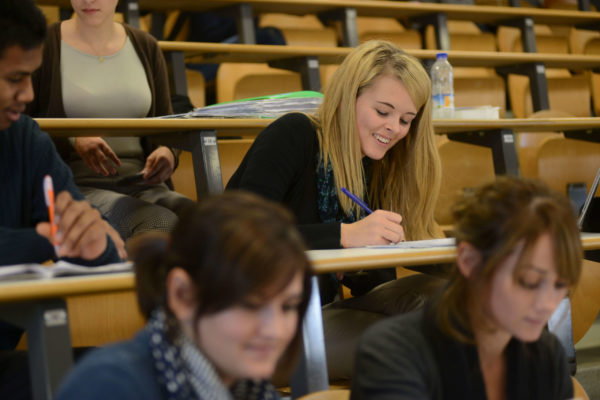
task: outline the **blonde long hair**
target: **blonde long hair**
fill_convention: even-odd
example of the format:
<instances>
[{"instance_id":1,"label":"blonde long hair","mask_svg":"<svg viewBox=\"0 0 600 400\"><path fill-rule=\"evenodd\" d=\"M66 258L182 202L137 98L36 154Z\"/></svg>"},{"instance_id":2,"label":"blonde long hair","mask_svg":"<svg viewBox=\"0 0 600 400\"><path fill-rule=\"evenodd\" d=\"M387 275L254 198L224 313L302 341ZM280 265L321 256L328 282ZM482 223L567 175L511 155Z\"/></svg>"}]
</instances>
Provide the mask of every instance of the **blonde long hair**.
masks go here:
<instances>
[{"instance_id":1,"label":"blonde long hair","mask_svg":"<svg viewBox=\"0 0 600 400\"><path fill-rule=\"evenodd\" d=\"M356 122L355 108L357 97L381 75L388 74L397 78L403 83L418 110L417 115L413 120L408 135L390 149L381 160L373 160L373 168L369 188L369 200L373 208L393 211L401 214L407 239L413 240L439 236L433 216L441 178L439 154L435 143L431 114L431 86L429 78L420 61L406 54L389 42L374 40L360 45L349 54L333 75L324 92L323 102L313 119L315 125L320 146L320 156L325 165L330 162L332 166L340 204L346 213L358 215L360 211L357 205L341 193L340 188L345 187L362 198L365 192L367 178L362 163L362 157Z\"/></svg>"}]
</instances>

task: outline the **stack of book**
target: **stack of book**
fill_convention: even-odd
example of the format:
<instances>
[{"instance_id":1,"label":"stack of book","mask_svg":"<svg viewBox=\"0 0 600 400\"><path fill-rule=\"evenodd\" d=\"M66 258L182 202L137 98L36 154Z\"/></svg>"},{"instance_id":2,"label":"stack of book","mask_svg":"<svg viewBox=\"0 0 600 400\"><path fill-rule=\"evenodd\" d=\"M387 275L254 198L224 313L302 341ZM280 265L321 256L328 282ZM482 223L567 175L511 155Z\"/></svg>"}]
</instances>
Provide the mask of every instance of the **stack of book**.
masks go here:
<instances>
[{"instance_id":1,"label":"stack of book","mask_svg":"<svg viewBox=\"0 0 600 400\"><path fill-rule=\"evenodd\" d=\"M315 112L322 102L323 95L319 92L311 91L301 91L243 99L229 102L221 103L195 109L187 113L168 116L160 118L276 118L284 114L291 112L299 112L311 114Z\"/></svg>"}]
</instances>

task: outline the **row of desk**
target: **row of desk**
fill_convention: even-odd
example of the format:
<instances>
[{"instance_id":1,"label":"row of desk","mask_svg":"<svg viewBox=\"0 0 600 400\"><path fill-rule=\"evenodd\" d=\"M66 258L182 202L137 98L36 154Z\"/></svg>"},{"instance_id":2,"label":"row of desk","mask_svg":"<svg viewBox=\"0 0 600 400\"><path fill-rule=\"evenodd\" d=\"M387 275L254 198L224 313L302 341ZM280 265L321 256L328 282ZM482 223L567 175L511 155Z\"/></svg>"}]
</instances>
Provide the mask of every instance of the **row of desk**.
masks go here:
<instances>
[{"instance_id":1,"label":"row of desk","mask_svg":"<svg viewBox=\"0 0 600 400\"><path fill-rule=\"evenodd\" d=\"M204 63L267 63L273 67L295 71L300 74L303 89L321 91L321 82L319 72L319 65L339 65L352 48L346 47L282 46L266 45L208 43L192 42L160 41L159 45L171 65L171 87L174 94L187 95L187 84L185 69L185 62ZM547 90L545 82L545 68L568 68L572 70L600 70L600 55L560 54L550 54L531 52L490 52L447 50L449 62L456 67L478 67L495 68L500 75L515 74L528 74L531 84L534 104L536 111L542 107L541 99L547 97ZM433 62L439 50L405 49L406 53L426 62Z\"/></svg>"},{"instance_id":2,"label":"row of desk","mask_svg":"<svg viewBox=\"0 0 600 400\"><path fill-rule=\"evenodd\" d=\"M205 12L225 11L235 13L241 20L250 19L264 13L281 13L297 15L315 14L325 17L342 19L352 25L352 17L361 16L395 18L408 23L417 22L422 19L441 14L445 15L447 19L471 21L484 24L499 24L524 18L530 18L534 23L554 25L592 26L600 22L600 13L589 11L589 3L580 5L581 11L516 7L490 6L438 3L403 2L376 0L206 0L200 1L194 0L122 0L122 9L129 23L135 24L140 11L165 12L176 9L184 11ZM38 5L50 5L71 8L70 0L35 0ZM240 26L251 30L253 24L240 22ZM246 32L242 30L240 35L243 41ZM347 32L353 27L346 27Z\"/></svg>"},{"instance_id":3,"label":"row of desk","mask_svg":"<svg viewBox=\"0 0 600 400\"><path fill-rule=\"evenodd\" d=\"M272 66L295 70L301 73L305 89L321 90L318 69L319 64L339 64L351 49L253 45L255 36L252 18L259 13L278 12L300 15L316 14L324 18L342 21L345 46L357 46L356 16L395 17L409 24L434 24L438 48L450 50L447 20L466 20L480 23L519 26L522 30L525 50L535 49L533 23L569 25L585 28L596 27L600 21L600 13L590 12L404 2L352 0L245 0L202 0L124 0L127 20L135 26L140 9L162 12L174 9L197 11L227 10L237 16L242 45L176 42L159 42L173 68L172 87L179 95L188 93L184 70L186 58L201 62L269 62ZM71 365L69 323L64 297L75 295L133 290L134 278L131 273L97 277L64 278L55 280L0 284L0 315L27 327L33 382L35 399L50 399L60 379ZM157 142L190 151L193 159L197 193L219 193L222 188L217 139L254 136L272 121L256 119L38 119L41 128L54 136L153 136ZM600 118L508 120L444 120L434 121L436 134L446 134L451 139L492 147L496 172L518 175L514 132L565 131L566 135L585 140L598 141L596 130L600 127ZM406 266L453 262L455 255L454 247L415 250L371 249L309 251L317 273L402 265ZM539 77L545 74L545 67L562 67L591 70L600 68L600 56L527 53L507 53L450 51L449 60L455 66L479 66L496 68L500 73L529 73L534 90L540 89ZM293 397L328 387L318 292L314 291L304 327L304 355L302 364L292 383ZM423 60L433 60L438 50L406 50L412 55ZM583 238L585 249L600 249L600 234ZM70 7L70 0L35 0L38 4ZM534 108L544 107L544 100L534 93ZM581 8L585 9L586 0L580 0Z\"/></svg>"},{"instance_id":4,"label":"row of desk","mask_svg":"<svg viewBox=\"0 0 600 400\"><path fill-rule=\"evenodd\" d=\"M600 25L600 13L590 11L589 0L578 0L580 11L513 7L390 1L372 0L290 0L283 1L269 0L174 0L167 2L159 0L123 0L121 5L127 21L138 28L140 10L154 12L152 34L161 39L165 19L164 13L174 9L199 12L209 11L226 13L236 17L240 42L249 45L256 44L254 17L264 13L283 13L297 15L315 14L325 21L337 21L341 23L343 34L343 46L354 47L359 44L356 16L395 18L409 26L423 31L428 24L434 26L437 48L444 51L452 50L447 20L464 20L483 24L513 26L520 29L524 52L536 53L537 49L534 28L534 24L566 25L584 29L597 29ZM549 109L549 103L545 68L550 67L545 57L540 57L537 61L513 59L512 65L507 69L498 69L502 73L515 73L529 76L534 111ZM273 66L294 70L301 73L304 88L308 90L320 90L321 86L318 74L318 61L314 53L293 62L272 62ZM173 52L167 57L174 65L174 71L179 71L173 84L177 93L183 94L187 89L184 74L184 61L179 52ZM39 5L71 6L69 0L36 0ZM520 0L509 0L512 6L520 5ZM453 64L461 61L450 56L449 60ZM567 68L576 68L568 64Z\"/></svg>"},{"instance_id":5,"label":"row of desk","mask_svg":"<svg viewBox=\"0 0 600 400\"><path fill-rule=\"evenodd\" d=\"M220 193L223 188L217 143L217 139L223 139L243 136L254 137L273 120L267 119L221 119L217 118L167 119L152 118L142 119L55 119L37 118L41 129L56 137L91 136L149 136L158 143L192 152L196 190L197 195ZM435 134L446 135L452 140L480 145L491 148L496 174L520 175L515 144L515 132L536 132L563 131L567 137L596 142L600 140L600 117L588 118L505 119L491 120L434 120Z\"/></svg>"},{"instance_id":6,"label":"row of desk","mask_svg":"<svg viewBox=\"0 0 600 400\"><path fill-rule=\"evenodd\" d=\"M125 290L134 290L135 281L133 273L120 273L111 275L74 277L14 282L0 282L0 316L27 329L32 382L35 400L51 398L62 378L72 365L72 359L68 312L64 299L69 296L118 292ZM374 249L366 248L331 250L315 250L307 252L317 274L332 272L400 266L449 263L454 261L456 248L452 246L420 249ZM313 279L313 291L303 328L303 354L302 361L292 380L292 396L296 398L304 394L328 388L328 383L320 303L317 282ZM585 250L600 249L600 234L582 234L582 242Z\"/></svg>"}]
</instances>

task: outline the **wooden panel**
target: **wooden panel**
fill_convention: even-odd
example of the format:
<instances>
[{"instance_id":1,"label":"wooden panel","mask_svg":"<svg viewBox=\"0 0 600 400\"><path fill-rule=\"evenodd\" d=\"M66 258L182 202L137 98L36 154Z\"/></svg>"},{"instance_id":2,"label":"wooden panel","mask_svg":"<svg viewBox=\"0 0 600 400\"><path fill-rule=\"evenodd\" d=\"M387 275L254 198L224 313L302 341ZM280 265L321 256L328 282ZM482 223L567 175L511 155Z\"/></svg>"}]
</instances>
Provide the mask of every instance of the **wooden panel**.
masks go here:
<instances>
[{"instance_id":1,"label":"wooden panel","mask_svg":"<svg viewBox=\"0 0 600 400\"><path fill-rule=\"evenodd\" d=\"M582 338L592 325L598 315L600 308L600 292L598 289L600 286L600 263L584 260L581 278L579 284L574 290L570 297L571 302L573 334L574 343L576 343Z\"/></svg>"},{"instance_id":2,"label":"wooden panel","mask_svg":"<svg viewBox=\"0 0 600 400\"><path fill-rule=\"evenodd\" d=\"M451 206L463 196L465 190L468 190L483 183L493 181L495 177L491 149L475 145L468 144L449 141L445 138L441 138L438 144L438 148L442 164L442 179L440 191L435 211L435 219L437 223L443 225L453 223L451 212Z\"/></svg>"},{"instance_id":3,"label":"wooden panel","mask_svg":"<svg viewBox=\"0 0 600 400\"><path fill-rule=\"evenodd\" d=\"M217 91L217 103L252 97L282 93L302 90L300 75L296 73L279 69L271 68L266 65L260 64L243 64L223 63L219 68L216 79Z\"/></svg>"},{"instance_id":4,"label":"wooden panel","mask_svg":"<svg viewBox=\"0 0 600 400\"><path fill-rule=\"evenodd\" d=\"M79 347L101 346L109 343L131 339L135 334L139 330L145 325L145 321L138 309L134 290L128 290L108 293L72 296L67 297L67 303L72 346ZM26 335L24 335L17 348L25 349L27 345Z\"/></svg>"},{"instance_id":5,"label":"wooden panel","mask_svg":"<svg viewBox=\"0 0 600 400\"><path fill-rule=\"evenodd\" d=\"M182 151L179 157L179 163L177 168L171 177L172 182L174 186L175 191L184 195L195 201L197 200L197 196L195 182L195 177L194 172L191 152L186 151Z\"/></svg>"},{"instance_id":6,"label":"wooden panel","mask_svg":"<svg viewBox=\"0 0 600 400\"><path fill-rule=\"evenodd\" d=\"M496 51L496 38L494 34L489 32L482 32L477 25L472 22L464 21L448 21L448 30L450 37L450 48L453 50L476 51ZM425 31L425 48L430 49L437 49L437 44L435 39L434 26L428 25Z\"/></svg>"},{"instance_id":7,"label":"wooden panel","mask_svg":"<svg viewBox=\"0 0 600 400\"><path fill-rule=\"evenodd\" d=\"M553 110L562 111L577 117L585 117L590 116L591 100L591 94L589 78L584 75L576 75L569 77L551 77L552 70L547 69L547 79L550 107ZM529 80L526 76L512 74L508 76L508 84L511 108L516 118L528 118L533 112L533 108L530 89Z\"/></svg>"},{"instance_id":8,"label":"wooden panel","mask_svg":"<svg viewBox=\"0 0 600 400\"><path fill-rule=\"evenodd\" d=\"M223 189L241 162L247 151L253 143L253 139L229 139L225 140L218 140L218 148L223 185ZM180 155L178 168L171 178L173 182L175 190L180 193L196 201L197 197L192 159L190 152L184 151Z\"/></svg>"},{"instance_id":9,"label":"wooden panel","mask_svg":"<svg viewBox=\"0 0 600 400\"><path fill-rule=\"evenodd\" d=\"M260 63L293 57L316 56L321 64L340 64L344 58L352 49L345 47L285 46L234 44L188 42L176 42L160 41L159 46L164 51L181 51L193 62L202 62L221 63L225 62L248 63ZM516 64L538 62L545 63L547 68L559 68L586 69L600 67L600 56L596 55L528 53L516 53L488 51L452 50L447 52L449 60L453 66L466 66L489 67L512 66ZM411 55L422 60L434 60L439 50L410 48L405 51Z\"/></svg>"},{"instance_id":10,"label":"wooden panel","mask_svg":"<svg viewBox=\"0 0 600 400\"><path fill-rule=\"evenodd\" d=\"M566 194L567 183L585 182L590 189L597 169L600 165L600 144L570 139L556 138L547 141L539 148L537 160L539 178L545 182L551 187L556 190Z\"/></svg>"},{"instance_id":11,"label":"wooden panel","mask_svg":"<svg viewBox=\"0 0 600 400\"><path fill-rule=\"evenodd\" d=\"M481 23L491 23L504 20L526 17L532 17L536 23L556 25L570 25L592 23L600 21L600 14L596 12L588 12L565 10L555 10L526 7L478 6L470 6L451 4L408 2L348 0L245 0L244 3L250 4L255 14L279 12L300 15L315 14L347 7L354 8L359 16L387 17L402 18L407 19L412 17L429 15L433 13L446 13L449 20L463 20ZM206 11L233 5L239 4L241 0L139 0L139 10L168 10L179 9L189 11ZM66 7L70 6L70 0L35 0L38 5L60 5Z\"/></svg>"},{"instance_id":12,"label":"wooden panel","mask_svg":"<svg viewBox=\"0 0 600 400\"><path fill-rule=\"evenodd\" d=\"M553 32L549 26L543 25L535 25L534 28L536 43L536 48L538 53L554 53L565 54L569 53L569 44L570 40L568 34L558 33ZM503 52L523 52L520 28L501 26L497 30L498 49Z\"/></svg>"},{"instance_id":13,"label":"wooden panel","mask_svg":"<svg viewBox=\"0 0 600 400\"><path fill-rule=\"evenodd\" d=\"M521 176L531 178L539 178L537 160L539 148L548 140L559 137L563 137L562 132L550 132L537 132L533 133L525 132L520 132L516 133L516 146L520 172ZM564 112L553 110L543 110L532 114L530 118L548 118L555 117L566 118L572 116Z\"/></svg>"},{"instance_id":14,"label":"wooden panel","mask_svg":"<svg viewBox=\"0 0 600 400\"><path fill-rule=\"evenodd\" d=\"M267 13L260 15L258 25L261 27L275 27L280 29L285 28L301 29L314 30L323 29L324 27L320 20L314 15L307 15L299 16L280 13Z\"/></svg>"},{"instance_id":15,"label":"wooden panel","mask_svg":"<svg viewBox=\"0 0 600 400\"><path fill-rule=\"evenodd\" d=\"M359 38L359 42L363 42L376 39L390 41L400 48L405 49L422 49L422 40L419 32L412 29L405 29L396 19L392 18L357 17L357 30Z\"/></svg>"},{"instance_id":16,"label":"wooden panel","mask_svg":"<svg viewBox=\"0 0 600 400\"><path fill-rule=\"evenodd\" d=\"M201 72L194 70L190 69L186 69L186 76L188 87L188 95L190 100L194 107L198 108L206 106L206 88L204 76Z\"/></svg>"},{"instance_id":17,"label":"wooden panel","mask_svg":"<svg viewBox=\"0 0 600 400\"><path fill-rule=\"evenodd\" d=\"M499 107L499 114L502 119L506 112L506 96L504 79L497 75L485 76L478 76L474 74L470 77L454 76L455 107L473 107L487 105Z\"/></svg>"},{"instance_id":18,"label":"wooden panel","mask_svg":"<svg viewBox=\"0 0 600 400\"><path fill-rule=\"evenodd\" d=\"M137 307L137 302L134 291L125 291L106 294L70 297L66 299L69 313L72 341L73 347L90 346L97 346L121 340L126 340L132 338L136 332L144 326L145 322Z\"/></svg>"},{"instance_id":19,"label":"wooden panel","mask_svg":"<svg viewBox=\"0 0 600 400\"><path fill-rule=\"evenodd\" d=\"M600 32L596 31L578 29L572 28L569 33L569 47L571 52L575 54L599 54L594 52L591 48L589 50L587 47L589 42L593 41L597 41L600 37ZM592 47L596 47L593 44Z\"/></svg>"},{"instance_id":20,"label":"wooden panel","mask_svg":"<svg viewBox=\"0 0 600 400\"><path fill-rule=\"evenodd\" d=\"M310 30L306 29L284 28L280 28L281 32L285 39L287 45L307 46L330 47L337 47L337 36L335 30L331 28L325 28Z\"/></svg>"},{"instance_id":21,"label":"wooden panel","mask_svg":"<svg viewBox=\"0 0 600 400\"><path fill-rule=\"evenodd\" d=\"M230 178L238 167L253 142L253 139L234 139L232 140L222 140L218 141L220 164L221 162L221 170L223 183L223 187L225 187Z\"/></svg>"},{"instance_id":22,"label":"wooden panel","mask_svg":"<svg viewBox=\"0 0 600 400\"><path fill-rule=\"evenodd\" d=\"M350 390L344 389L336 389L334 390L330 390L315 392L298 398L298 400L348 400L350 397Z\"/></svg>"}]
</instances>

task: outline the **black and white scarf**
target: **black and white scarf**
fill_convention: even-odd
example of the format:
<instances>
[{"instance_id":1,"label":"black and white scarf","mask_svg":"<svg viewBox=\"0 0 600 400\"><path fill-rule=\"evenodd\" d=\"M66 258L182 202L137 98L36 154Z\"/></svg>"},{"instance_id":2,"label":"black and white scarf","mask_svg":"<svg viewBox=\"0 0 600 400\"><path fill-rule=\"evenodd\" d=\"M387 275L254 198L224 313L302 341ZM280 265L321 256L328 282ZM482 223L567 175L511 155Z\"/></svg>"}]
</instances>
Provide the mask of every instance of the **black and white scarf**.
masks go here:
<instances>
[{"instance_id":1,"label":"black and white scarf","mask_svg":"<svg viewBox=\"0 0 600 400\"><path fill-rule=\"evenodd\" d=\"M167 320L164 310L156 309L147 323L146 328L150 333L150 346L154 364L155 373L166 398L170 400L272 400L279 399L279 395L271 383L265 380L241 380L235 383L231 390L223 384L214 367L191 341L181 333L172 341L167 334Z\"/></svg>"}]
</instances>

